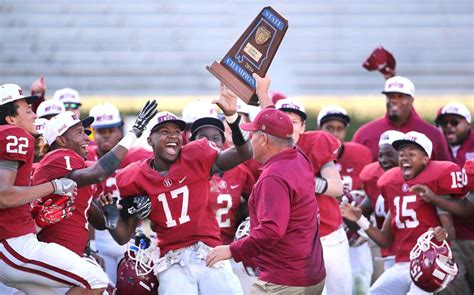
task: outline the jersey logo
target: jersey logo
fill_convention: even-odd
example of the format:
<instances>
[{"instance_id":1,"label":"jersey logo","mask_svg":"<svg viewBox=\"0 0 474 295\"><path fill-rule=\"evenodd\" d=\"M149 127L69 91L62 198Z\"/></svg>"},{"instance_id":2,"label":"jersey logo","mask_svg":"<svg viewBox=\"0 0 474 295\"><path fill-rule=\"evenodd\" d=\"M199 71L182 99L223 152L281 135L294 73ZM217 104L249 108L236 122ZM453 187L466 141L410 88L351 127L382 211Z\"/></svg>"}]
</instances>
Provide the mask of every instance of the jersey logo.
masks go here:
<instances>
[{"instance_id":1,"label":"jersey logo","mask_svg":"<svg viewBox=\"0 0 474 295\"><path fill-rule=\"evenodd\" d=\"M403 183L401 187L402 191L406 193L407 192L409 191L409 185L407 183Z\"/></svg>"},{"instance_id":2,"label":"jersey logo","mask_svg":"<svg viewBox=\"0 0 474 295\"><path fill-rule=\"evenodd\" d=\"M354 168L348 168L346 169L347 173L352 173L354 170Z\"/></svg>"},{"instance_id":3,"label":"jersey logo","mask_svg":"<svg viewBox=\"0 0 474 295\"><path fill-rule=\"evenodd\" d=\"M182 179L178 180L179 184L180 184L185 180L187 176L184 176Z\"/></svg>"},{"instance_id":4,"label":"jersey logo","mask_svg":"<svg viewBox=\"0 0 474 295\"><path fill-rule=\"evenodd\" d=\"M231 189L235 189L240 186L239 185L239 184L235 184L237 185L231 185L230 187Z\"/></svg>"},{"instance_id":5,"label":"jersey logo","mask_svg":"<svg viewBox=\"0 0 474 295\"><path fill-rule=\"evenodd\" d=\"M172 185L173 184L171 179L167 178L163 180L163 185L166 187L171 187Z\"/></svg>"}]
</instances>

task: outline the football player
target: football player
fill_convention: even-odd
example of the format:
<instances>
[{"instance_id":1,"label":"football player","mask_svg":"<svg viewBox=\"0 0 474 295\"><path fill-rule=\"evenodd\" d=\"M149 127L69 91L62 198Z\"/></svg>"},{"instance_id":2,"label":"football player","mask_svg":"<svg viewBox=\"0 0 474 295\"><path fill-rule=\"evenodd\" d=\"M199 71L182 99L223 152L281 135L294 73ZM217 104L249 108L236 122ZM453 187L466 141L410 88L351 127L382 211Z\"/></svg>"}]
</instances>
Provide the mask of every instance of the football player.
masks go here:
<instances>
[{"instance_id":1,"label":"football player","mask_svg":"<svg viewBox=\"0 0 474 295\"><path fill-rule=\"evenodd\" d=\"M91 126L94 132L94 138L96 145L87 145L87 160L95 162L107 154L123 137L123 122L119 110L112 104L105 103L93 106L89 112L89 116L95 118ZM118 263L121 259L127 247L117 244L108 231L100 230L95 230L94 237L95 245L95 249L99 252L105 263L105 270L111 281L115 283L116 279L116 271ZM116 173L129 164L143 159L151 157L153 153L141 147L132 147L127 153L117 170L105 180L98 184L98 193L110 194L116 198L120 198L120 194L117 186L115 177Z\"/></svg>"},{"instance_id":2,"label":"football player","mask_svg":"<svg viewBox=\"0 0 474 295\"><path fill-rule=\"evenodd\" d=\"M451 216L445 211L440 210L435 206L426 202L420 194L424 192L417 185L423 184L427 186L438 194L458 196L464 194L464 186L460 180L450 177L452 173L461 173L460 169L456 164L449 162L430 161L432 150L432 143L424 134L413 131L407 133L404 137L393 142L393 147L399 151L399 166L384 173L378 182L382 195L388 205L390 218L387 217L381 230L371 225L367 218L361 215L361 210L348 204L341 204L341 210L344 217L357 223L381 247L393 246L396 261L395 265L384 272L372 286L370 290L371 294L426 294L426 292L416 287L410 278L410 251L415 245L419 237L430 229L434 229L434 235L438 241L454 237L454 229Z\"/></svg>"},{"instance_id":3,"label":"football player","mask_svg":"<svg viewBox=\"0 0 474 295\"><path fill-rule=\"evenodd\" d=\"M74 203L75 209L70 218L54 224L45 224L38 236L41 241L59 244L71 250L79 257L83 257L85 262L81 267L92 275L108 282L107 277L100 266L89 262L88 258L90 253L86 248L88 244L88 221L91 221L92 225L104 229L102 213L95 206L91 205L93 196L96 189L95 185L108 177L119 167L121 162L135 141L142 133L148 122L156 113L156 101L149 101L141 111L131 131L109 152L94 163L85 163L90 130L86 130L94 120L92 116L80 121L73 112L68 111L54 117L47 123L43 134L46 144L45 148L50 150L41 161L33 176L33 184L40 183L62 176L67 176L75 181L79 188L77 197ZM57 200L59 196L51 195L45 198Z\"/></svg>"},{"instance_id":4,"label":"football player","mask_svg":"<svg viewBox=\"0 0 474 295\"><path fill-rule=\"evenodd\" d=\"M154 157L145 161L131 164L118 173L117 181L122 197L141 195L148 195L152 204L152 209L148 218L155 224L158 237L158 244L162 257L154 268L160 283L158 293L166 294L242 294L239 281L232 271L229 261L224 262L215 267L207 268L205 260L207 253L214 247L221 244L220 232L216 218L209 205L209 177L217 171L226 171L235 167L252 156L248 133L241 131L239 126L240 118L236 112L236 96L222 84L220 98L216 103L222 109L231 128L234 147L222 151L206 139L196 140L183 146L181 134L187 124L169 112L160 112L147 142L153 147ZM138 219L132 217L127 221L121 220L116 231L120 231L121 237L116 239L121 243L127 242L133 233Z\"/></svg>"},{"instance_id":5,"label":"football player","mask_svg":"<svg viewBox=\"0 0 474 295\"><path fill-rule=\"evenodd\" d=\"M364 167L359 176L363 184L364 190L367 196L362 205L360 206L365 216L370 216L373 212L377 228L381 229L387 215L388 211L385 201L377 185L377 180L387 171L394 167L398 167L398 151L394 149L392 145L393 141L400 139L405 135L403 133L395 130L389 130L382 133L379 142L379 148L378 161L367 165ZM391 248L381 248L381 254L384 264L384 269L387 269L395 264L395 257L393 253L393 249Z\"/></svg>"},{"instance_id":6,"label":"football player","mask_svg":"<svg viewBox=\"0 0 474 295\"><path fill-rule=\"evenodd\" d=\"M337 155L337 162L336 166L342 179L344 193L350 199L359 204L366 198L359 175L363 167L371 162L372 158L371 151L366 147L360 144L353 142L344 142L350 122L350 117L345 109L336 105L330 105L322 108L317 117L317 124L321 130L333 135L342 143ZM353 288L355 293L367 293L371 283L373 270L373 265L367 262L372 260L372 254L369 245L359 235L355 233L346 226L346 230L351 237L349 241L350 246L349 251L353 282Z\"/></svg>"},{"instance_id":7,"label":"football player","mask_svg":"<svg viewBox=\"0 0 474 295\"><path fill-rule=\"evenodd\" d=\"M325 281L324 294L350 294L352 291L352 280L348 240L342 225L342 219L336 197L340 197L343 193L343 187L340 175L335 163L341 144L337 138L327 132L319 131L315 131L305 132L305 121L307 116L302 103L294 99L287 98L278 100L275 107L287 113L293 124L293 140L309 158L312 163L316 180L316 196L320 213L320 234L326 270L326 277Z\"/></svg>"},{"instance_id":8,"label":"football player","mask_svg":"<svg viewBox=\"0 0 474 295\"><path fill-rule=\"evenodd\" d=\"M36 134L36 129L34 124L36 116L29 105L38 97L30 96L24 96L20 87L14 84L5 84L0 87L0 260L0 281L5 284L21 290L28 294L56 294L52 288L71 288L70 292L77 294L95 294L107 285L106 276L96 276L83 267L85 262L78 256L66 248L54 243L45 243L37 241L35 224L31 214L29 202L53 193L62 197L66 196L71 202L77 184L69 179L51 179L30 187L30 181L34 152L34 139L32 135Z\"/></svg>"}]
</instances>

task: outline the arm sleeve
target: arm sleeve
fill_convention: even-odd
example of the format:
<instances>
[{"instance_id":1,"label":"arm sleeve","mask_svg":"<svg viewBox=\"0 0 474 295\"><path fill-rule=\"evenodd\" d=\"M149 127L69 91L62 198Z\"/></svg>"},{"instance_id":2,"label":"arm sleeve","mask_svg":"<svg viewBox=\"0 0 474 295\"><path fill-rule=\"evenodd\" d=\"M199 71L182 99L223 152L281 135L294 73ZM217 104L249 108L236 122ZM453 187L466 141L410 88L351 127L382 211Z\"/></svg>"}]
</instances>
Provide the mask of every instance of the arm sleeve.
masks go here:
<instances>
[{"instance_id":1,"label":"arm sleeve","mask_svg":"<svg viewBox=\"0 0 474 295\"><path fill-rule=\"evenodd\" d=\"M249 236L241 240L231 243L230 247L233 257L236 261L242 261L243 258L248 258L256 256L265 251L270 251L274 246L284 235L287 228L290 215L290 192L287 183L281 179L273 176L269 176L260 182L256 198L256 205L258 225L251 229Z\"/></svg>"}]
</instances>

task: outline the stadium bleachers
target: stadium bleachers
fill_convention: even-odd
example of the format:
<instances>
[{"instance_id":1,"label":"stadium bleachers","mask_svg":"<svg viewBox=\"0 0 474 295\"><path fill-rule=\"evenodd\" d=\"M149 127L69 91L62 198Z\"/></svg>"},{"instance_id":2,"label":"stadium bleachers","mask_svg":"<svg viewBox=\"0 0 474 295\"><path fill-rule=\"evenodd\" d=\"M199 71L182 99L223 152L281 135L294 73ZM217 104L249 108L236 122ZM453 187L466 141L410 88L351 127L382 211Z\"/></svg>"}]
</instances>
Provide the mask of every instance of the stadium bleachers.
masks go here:
<instances>
[{"instance_id":1,"label":"stadium bleachers","mask_svg":"<svg viewBox=\"0 0 474 295\"><path fill-rule=\"evenodd\" d=\"M26 88L40 74L45 74L49 88L74 87L84 94L167 94L171 95L216 93L217 80L205 70L205 66L222 57L262 8L260 1L218 1L86 0L78 1L58 0L44 1L22 0L6 0L0 2L0 82L18 82ZM366 72L360 65L372 49L381 44L395 54L398 63L397 72L412 78L421 93L474 93L474 2L470 0L375 1L371 0L351 1L347 0L325 1L278 1L272 6L289 20L290 27L270 70L274 86L290 94L361 94L379 92L382 76Z\"/></svg>"}]
</instances>

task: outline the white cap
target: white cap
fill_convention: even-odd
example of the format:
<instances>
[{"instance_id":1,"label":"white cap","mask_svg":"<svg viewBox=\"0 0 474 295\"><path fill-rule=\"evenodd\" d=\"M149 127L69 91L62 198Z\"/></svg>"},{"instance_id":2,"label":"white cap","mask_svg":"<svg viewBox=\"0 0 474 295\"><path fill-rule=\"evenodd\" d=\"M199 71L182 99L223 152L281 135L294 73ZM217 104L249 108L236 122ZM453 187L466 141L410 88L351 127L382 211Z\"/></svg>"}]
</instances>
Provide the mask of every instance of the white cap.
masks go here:
<instances>
[{"instance_id":1,"label":"white cap","mask_svg":"<svg viewBox=\"0 0 474 295\"><path fill-rule=\"evenodd\" d=\"M319 127L329 120L338 120L343 122L346 126L349 125L350 121L350 117L349 117L347 112L343 107L335 105L328 105L330 106L326 106L321 109L318 115L317 122Z\"/></svg>"},{"instance_id":2,"label":"white cap","mask_svg":"<svg viewBox=\"0 0 474 295\"><path fill-rule=\"evenodd\" d=\"M437 115L437 116L435 121L438 125L440 120L444 115L457 115L462 117L465 118L468 123L471 124L471 114L470 112L465 105L464 105L460 103L454 102L446 105L442 108L440 110Z\"/></svg>"},{"instance_id":3,"label":"white cap","mask_svg":"<svg viewBox=\"0 0 474 295\"><path fill-rule=\"evenodd\" d=\"M118 127L122 126L122 120L119 111L117 107L113 105L108 103L103 103L105 104L100 104L96 105L90 109L89 116L94 117L94 121L91 126L95 129L105 128Z\"/></svg>"},{"instance_id":4,"label":"white cap","mask_svg":"<svg viewBox=\"0 0 474 295\"><path fill-rule=\"evenodd\" d=\"M47 144L51 145L55 141L57 137L62 135L71 127L81 122L84 128L88 128L95 119L92 117L88 117L81 121L72 111L67 111L57 115L49 120L46 124L44 131L43 136ZM90 132L86 132L86 134L90 134Z\"/></svg>"},{"instance_id":5,"label":"white cap","mask_svg":"<svg viewBox=\"0 0 474 295\"><path fill-rule=\"evenodd\" d=\"M191 124L199 118L206 117L210 117L217 118L217 112L214 105L210 101L204 100L195 100L197 101L192 101L185 106L182 112L182 118L187 124Z\"/></svg>"},{"instance_id":6,"label":"white cap","mask_svg":"<svg viewBox=\"0 0 474 295\"><path fill-rule=\"evenodd\" d=\"M64 105L61 101L52 99L53 100L46 100L41 103L38 107L36 113L39 118L42 118L46 116L52 115L56 115L66 111Z\"/></svg>"},{"instance_id":7,"label":"white cap","mask_svg":"<svg viewBox=\"0 0 474 295\"><path fill-rule=\"evenodd\" d=\"M64 88L59 90L58 90L54 93L53 98L59 100L64 103L75 103L81 105L80 101L80 97L78 91L75 90L70 88Z\"/></svg>"},{"instance_id":8,"label":"white cap","mask_svg":"<svg viewBox=\"0 0 474 295\"><path fill-rule=\"evenodd\" d=\"M47 119L43 118L37 118L35 121L35 125L37 134L41 135L42 133L43 135L46 125L46 124L48 121Z\"/></svg>"},{"instance_id":9,"label":"white cap","mask_svg":"<svg viewBox=\"0 0 474 295\"><path fill-rule=\"evenodd\" d=\"M414 144L421 148L423 150L424 150L428 157L431 157L432 151L432 142L425 134L414 131L410 131L404 135L402 139L395 140L392 144L393 147L397 150L399 150L401 146L405 145L406 144Z\"/></svg>"},{"instance_id":10,"label":"white cap","mask_svg":"<svg viewBox=\"0 0 474 295\"><path fill-rule=\"evenodd\" d=\"M31 103L39 97L35 96L27 96L23 95L23 91L20 86L19 86L15 84L4 84L0 86L0 106L20 99L25 99L29 105Z\"/></svg>"},{"instance_id":11,"label":"white cap","mask_svg":"<svg viewBox=\"0 0 474 295\"><path fill-rule=\"evenodd\" d=\"M378 145L380 146L386 144L392 145L392 144L395 140L402 139L405 135L404 133L399 131L393 130L387 130L381 134Z\"/></svg>"},{"instance_id":12,"label":"white cap","mask_svg":"<svg viewBox=\"0 0 474 295\"><path fill-rule=\"evenodd\" d=\"M286 112L293 112L299 115L304 119L302 120L306 120L307 116L304 106L302 102L296 99L292 98L285 98L277 101L275 105L275 108Z\"/></svg>"},{"instance_id":13,"label":"white cap","mask_svg":"<svg viewBox=\"0 0 474 295\"><path fill-rule=\"evenodd\" d=\"M411 80L405 77L399 76L394 76L396 77L389 78L385 83L384 91L382 91L383 94L392 93L402 93L410 96L413 97L415 96L415 89L414 85Z\"/></svg>"}]
</instances>

